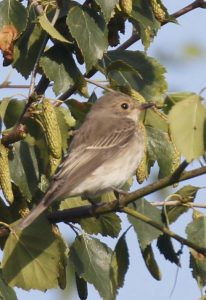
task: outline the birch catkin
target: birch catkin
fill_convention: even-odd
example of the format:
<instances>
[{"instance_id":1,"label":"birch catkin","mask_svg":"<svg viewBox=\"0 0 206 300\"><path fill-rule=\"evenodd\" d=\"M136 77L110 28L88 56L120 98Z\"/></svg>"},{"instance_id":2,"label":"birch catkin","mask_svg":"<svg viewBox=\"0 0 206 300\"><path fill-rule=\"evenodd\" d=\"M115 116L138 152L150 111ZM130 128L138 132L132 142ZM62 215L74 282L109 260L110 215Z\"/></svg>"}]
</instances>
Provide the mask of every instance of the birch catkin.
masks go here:
<instances>
[{"instance_id":1,"label":"birch catkin","mask_svg":"<svg viewBox=\"0 0 206 300\"><path fill-rule=\"evenodd\" d=\"M9 167L8 153L8 149L0 142L0 185L4 196L9 203L12 203L14 199L11 182L10 172Z\"/></svg>"},{"instance_id":2,"label":"birch catkin","mask_svg":"<svg viewBox=\"0 0 206 300\"><path fill-rule=\"evenodd\" d=\"M48 145L50 153L54 158L58 159L61 157L62 153L62 141L60 129L58 123L56 114L55 110L53 106L48 99L44 99L44 100L42 104L42 113L43 111L42 117L46 138Z\"/></svg>"}]
</instances>

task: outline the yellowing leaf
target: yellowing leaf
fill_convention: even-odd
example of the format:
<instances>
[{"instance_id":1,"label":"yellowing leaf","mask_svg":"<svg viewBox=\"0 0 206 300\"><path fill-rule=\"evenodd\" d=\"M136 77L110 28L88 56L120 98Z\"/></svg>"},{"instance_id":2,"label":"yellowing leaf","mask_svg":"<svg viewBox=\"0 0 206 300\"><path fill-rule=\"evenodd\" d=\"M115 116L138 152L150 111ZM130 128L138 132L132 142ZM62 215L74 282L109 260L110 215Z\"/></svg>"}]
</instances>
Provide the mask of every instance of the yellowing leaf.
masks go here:
<instances>
[{"instance_id":1,"label":"yellowing leaf","mask_svg":"<svg viewBox=\"0 0 206 300\"><path fill-rule=\"evenodd\" d=\"M43 219L42 219L35 222L30 226L26 228L22 233L14 229L10 234L6 242L2 266L3 276L6 282L11 286L21 287L26 290L35 289L44 290L58 286L59 271L61 266L60 257L62 257L61 252L60 239L56 238L52 231L51 225Z\"/></svg>"},{"instance_id":2,"label":"yellowing leaf","mask_svg":"<svg viewBox=\"0 0 206 300\"><path fill-rule=\"evenodd\" d=\"M18 34L18 33L15 27L11 25L6 25L8 26L4 26L3 28L0 32L0 49L1 49L3 54L6 59L12 61L13 59L13 50L14 44L13 46L14 41L16 38Z\"/></svg>"},{"instance_id":3,"label":"yellowing leaf","mask_svg":"<svg viewBox=\"0 0 206 300\"><path fill-rule=\"evenodd\" d=\"M202 99L197 95L192 95L186 99L176 104L171 110L169 114L169 123L171 131L173 138L178 150L184 155L188 162L201 156L204 152L204 133L205 113L205 109L200 100Z\"/></svg>"},{"instance_id":4,"label":"yellowing leaf","mask_svg":"<svg viewBox=\"0 0 206 300\"><path fill-rule=\"evenodd\" d=\"M3 27L10 25L12 25L12 27L15 27L15 35L18 33L19 36L21 32L25 30L27 23L27 11L25 7L19 1L13 0L4 0L0 2L0 29L2 30Z\"/></svg>"}]
</instances>

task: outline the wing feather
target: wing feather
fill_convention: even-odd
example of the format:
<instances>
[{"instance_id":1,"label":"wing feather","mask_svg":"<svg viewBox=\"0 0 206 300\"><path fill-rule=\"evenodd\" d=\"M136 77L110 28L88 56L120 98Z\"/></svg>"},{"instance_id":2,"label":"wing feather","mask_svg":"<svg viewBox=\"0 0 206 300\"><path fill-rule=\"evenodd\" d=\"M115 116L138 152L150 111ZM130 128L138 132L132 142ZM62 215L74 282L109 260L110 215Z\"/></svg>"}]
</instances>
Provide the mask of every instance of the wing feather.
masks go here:
<instances>
[{"instance_id":1,"label":"wing feather","mask_svg":"<svg viewBox=\"0 0 206 300\"><path fill-rule=\"evenodd\" d=\"M109 158L115 157L124 146L126 146L130 139L134 137L136 129L135 123L131 120L127 120L126 125L123 119L115 129L111 127L100 135L98 139L91 143L90 134L91 131L89 127L81 128L81 131L75 136L70 148L68 154L63 161L53 179L44 198L45 204L49 201L49 203L58 198L62 198L76 187L90 174L101 165ZM78 137L83 133L83 139ZM81 139L82 143L79 143Z\"/></svg>"}]
</instances>

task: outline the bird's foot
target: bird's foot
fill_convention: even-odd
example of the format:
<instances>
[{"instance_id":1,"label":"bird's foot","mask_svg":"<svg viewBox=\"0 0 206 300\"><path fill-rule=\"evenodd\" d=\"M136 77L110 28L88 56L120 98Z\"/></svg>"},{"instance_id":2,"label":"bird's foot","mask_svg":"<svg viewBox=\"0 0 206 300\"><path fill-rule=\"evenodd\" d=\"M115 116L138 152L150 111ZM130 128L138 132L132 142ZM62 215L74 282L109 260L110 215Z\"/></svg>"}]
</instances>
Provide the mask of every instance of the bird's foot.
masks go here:
<instances>
[{"instance_id":1,"label":"bird's foot","mask_svg":"<svg viewBox=\"0 0 206 300\"><path fill-rule=\"evenodd\" d=\"M117 203L117 207L120 209L122 205L121 204L120 202L121 198L128 195L128 192L124 190L114 187L112 187L113 190L116 197Z\"/></svg>"}]
</instances>

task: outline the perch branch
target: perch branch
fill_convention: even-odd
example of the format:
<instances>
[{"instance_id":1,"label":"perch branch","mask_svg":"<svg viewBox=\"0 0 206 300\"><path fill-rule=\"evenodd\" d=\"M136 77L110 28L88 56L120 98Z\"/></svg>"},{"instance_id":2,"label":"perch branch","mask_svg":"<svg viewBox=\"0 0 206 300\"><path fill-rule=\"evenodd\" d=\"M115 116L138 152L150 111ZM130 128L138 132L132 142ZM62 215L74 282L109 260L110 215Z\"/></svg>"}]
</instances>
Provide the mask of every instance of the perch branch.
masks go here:
<instances>
[{"instance_id":1,"label":"perch branch","mask_svg":"<svg viewBox=\"0 0 206 300\"><path fill-rule=\"evenodd\" d=\"M105 214L109 212L116 212L120 210L132 202L143 197L155 192L156 191L171 185L172 184L184 181L201 175L206 174L206 167L201 167L196 169L189 171L184 172L179 178L173 176L173 174L148 185L128 194L127 196L124 196L118 200L116 200L109 202L102 203L99 205L94 206L90 205L86 205L82 207L80 207L53 212L47 215L48 219L53 223L64 222L76 222L80 218L97 217L100 215Z\"/></svg>"}]
</instances>

